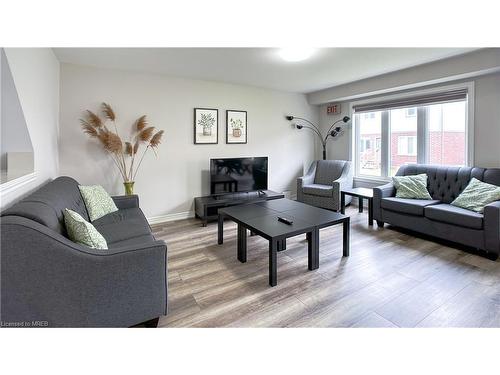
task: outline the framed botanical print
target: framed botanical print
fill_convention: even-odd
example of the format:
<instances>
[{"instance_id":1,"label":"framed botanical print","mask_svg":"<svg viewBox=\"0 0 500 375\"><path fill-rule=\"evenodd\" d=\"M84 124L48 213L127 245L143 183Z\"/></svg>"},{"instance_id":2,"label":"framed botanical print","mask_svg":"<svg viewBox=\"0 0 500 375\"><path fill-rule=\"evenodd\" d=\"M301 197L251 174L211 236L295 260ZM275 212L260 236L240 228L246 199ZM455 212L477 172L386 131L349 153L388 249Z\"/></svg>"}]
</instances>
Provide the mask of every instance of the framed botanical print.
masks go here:
<instances>
[{"instance_id":1,"label":"framed botanical print","mask_svg":"<svg viewBox=\"0 0 500 375\"><path fill-rule=\"evenodd\" d=\"M226 110L226 144L247 144L247 111L231 110Z\"/></svg>"},{"instance_id":2,"label":"framed botanical print","mask_svg":"<svg viewBox=\"0 0 500 375\"><path fill-rule=\"evenodd\" d=\"M218 144L218 109L200 108L194 108L194 144Z\"/></svg>"}]
</instances>

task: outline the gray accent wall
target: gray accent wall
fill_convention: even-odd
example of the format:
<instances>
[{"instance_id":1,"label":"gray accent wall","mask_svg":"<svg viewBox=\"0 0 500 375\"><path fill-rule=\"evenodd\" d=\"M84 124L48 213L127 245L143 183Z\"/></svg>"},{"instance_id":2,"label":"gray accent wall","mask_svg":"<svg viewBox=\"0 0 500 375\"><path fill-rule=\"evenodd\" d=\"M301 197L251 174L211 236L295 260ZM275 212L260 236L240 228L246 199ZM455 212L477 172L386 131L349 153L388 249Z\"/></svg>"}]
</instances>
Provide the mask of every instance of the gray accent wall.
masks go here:
<instances>
[{"instance_id":1,"label":"gray accent wall","mask_svg":"<svg viewBox=\"0 0 500 375\"><path fill-rule=\"evenodd\" d=\"M136 178L135 191L139 194L142 208L148 218L169 215L185 216L193 212L193 197L209 193L208 172L210 158L221 157L269 156L269 188L279 192L296 190L296 180L311 163L317 150L312 133L294 130L285 118L288 113L318 122L318 107L307 103L305 95L270 90L246 86L149 74L104 69L67 64L61 64L61 76L60 145L59 149L60 173L74 178L83 184L100 184L113 194L122 194L124 190L121 180L112 162L95 140L91 140L81 130L79 121L85 109L98 110L102 100L111 104L116 112L119 131L122 136L129 135L134 119L146 113L151 124L165 131L164 140L156 157L152 152L145 157L142 168ZM193 111L194 107L219 108L219 136L217 145L193 145ZM225 128L225 113L227 109L248 111L248 144L226 144Z\"/></svg>"}]
</instances>

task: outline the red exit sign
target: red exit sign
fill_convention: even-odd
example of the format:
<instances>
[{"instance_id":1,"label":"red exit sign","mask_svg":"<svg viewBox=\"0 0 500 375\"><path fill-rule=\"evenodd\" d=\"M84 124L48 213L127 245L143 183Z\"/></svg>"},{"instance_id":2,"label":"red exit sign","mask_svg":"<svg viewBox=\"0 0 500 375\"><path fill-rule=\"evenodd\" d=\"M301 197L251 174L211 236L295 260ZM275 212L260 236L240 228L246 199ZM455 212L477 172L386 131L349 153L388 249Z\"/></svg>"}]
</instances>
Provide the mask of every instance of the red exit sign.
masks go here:
<instances>
[{"instance_id":1,"label":"red exit sign","mask_svg":"<svg viewBox=\"0 0 500 375\"><path fill-rule=\"evenodd\" d=\"M341 112L341 108L340 104L333 104L328 106L327 107L327 114L330 115L335 114L339 114Z\"/></svg>"}]
</instances>

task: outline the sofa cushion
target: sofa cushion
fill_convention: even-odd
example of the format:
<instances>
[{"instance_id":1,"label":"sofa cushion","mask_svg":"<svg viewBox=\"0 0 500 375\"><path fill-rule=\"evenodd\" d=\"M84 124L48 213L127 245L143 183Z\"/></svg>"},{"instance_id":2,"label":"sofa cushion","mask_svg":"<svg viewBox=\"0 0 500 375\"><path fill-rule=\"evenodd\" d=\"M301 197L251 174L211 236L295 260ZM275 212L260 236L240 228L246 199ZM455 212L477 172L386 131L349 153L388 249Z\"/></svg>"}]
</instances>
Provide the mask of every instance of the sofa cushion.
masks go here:
<instances>
[{"instance_id":1,"label":"sofa cushion","mask_svg":"<svg viewBox=\"0 0 500 375\"><path fill-rule=\"evenodd\" d=\"M70 240L76 243L96 249L108 249L107 243L105 239L96 229L93 225L84 219L77 213L69 209L65 209L64 214L64 218L67 231Z\"/></svg>"},{"instance_id":2,"label":"sofa cushion","mask_svg":"<svg viewBox=\"0 0 500 375\"><path fill-rule=\"evenodd\" d=\"M399 176L414 175L424 173L428 175L427 188L432 198L440 200L444 203L450 203L459 196L461 192L465 189L471 179L474 178L487 183L500 186L500 168L488 168L488 169L473 167L455 167L434 165L416 164L407 164L400 167L396 175Z\"/></svg>"},{"instance_id":3,"label":"sofa cushion","mask_svg":"<svg viewBox=\"0 0 500 375\"><path fill-rule=\"evenodd\" d=\"M439 204L441 202L437 200L433 200L411 199L390 197L388 198L383 198L381 201L381 207L388 210L404 213L406 214L422 216L424 215L424 209L426 206Z\"/></svg>"},{"instance_id":4,"label":"sofa cushion","mask_svg":"<svg viewBox=\"0 0 500 375\"><path fill-rule=\"evenodd\" d=\"M80 185L79 188L89 215L91 223L92 222L110 213L115 212L118 210L113 200L103 187L99 185L85 186Z\"/></svg>"},{"instance_id":5,"label":"sofa cushion","mask_svg":"<svg viewBox=\"0 0 500 375\"><path fill-rule=\"evenodd\" d=\"M429 218L429 219L474 229L482 229L483 225L483 215L469 210L447 204L439 204L426 207L425 210L425 217Z\"/></svg>"},{"instance_id":6,"label":"sofa cushion","mask_svg":"<svg viewBox=\"0 0 500 375\"><path fill-rule=\"evenodd\" d=\"M121 247L134 246L146 246L154 242L156 240L155 239L152 234L148 234L119 241L114 242L110 244L109 245L109 249L113 249Z\"/></svg>"},{"instance_id":7,"label":"sofa cushion","mask_svg":"<svg viewBox=\"0 0 500 375\"><path fill-rule=\"evenodd\" d=\"M413 175L407 176L396 176L392 177L394 185L396 189L396 197L401 198L420 199L431 200L432 198L427 190L427 176L424 172L424 174Z\"/></svg>"},{"instance_id":8,"label":"sofa cushion","mask_svg":"<svg viewBox=\"0 0 500 375\"><path fill-rule=\"evenodd\" d=\"M312 184L308 185L304 185L302 190L304 194L327 197L332 197L333 195L333 189L332 185L315 184Z\"/></svg>"},{"instance_id":9,"label":"sofa cushion","mask_svg":"<svg viewBox=\"0 0 500 375\"><path fill-rule=\"evenodd\" d=\"M468 185L456 199L451 204L451 205L482 213L485 206L498 200L500 200L500 186L498 186L480 181L475 178L472 178Z\"/></svg>"},{"instance_id":10,"label":"sofa cushion","mask_svg":"<svg viewBox=\"0 0 500 375\"><path fill-rule=\"evenodd\" d=\"M142 211L138 208L130 208L117 211L106 215L92 222L95 227L104 237L108 243L108 245L118 241L121 241L140 236L149 235L151 232L149 225Z\"/></svg>"}]
</instances>

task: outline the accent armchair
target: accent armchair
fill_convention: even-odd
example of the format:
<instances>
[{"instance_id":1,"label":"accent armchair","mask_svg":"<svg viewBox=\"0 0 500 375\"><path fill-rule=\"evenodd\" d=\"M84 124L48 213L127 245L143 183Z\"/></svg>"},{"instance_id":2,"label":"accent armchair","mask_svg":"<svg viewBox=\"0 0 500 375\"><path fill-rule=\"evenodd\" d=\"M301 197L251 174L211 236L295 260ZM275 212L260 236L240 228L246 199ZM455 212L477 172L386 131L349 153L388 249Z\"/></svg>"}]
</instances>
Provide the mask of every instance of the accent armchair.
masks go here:
<instances>
[{"instance_id":1,"label":"accent armchair","mask_svg":"<svg viewBox=\"0 0 500 375\"><path fill-rule=\"evenodd\" d=\"M321 160L313 162L306 175L297 179L297 200L307 204L336 211L340 210L340 192L344 189L352 188L353 184L353 173L350 161L336 160ZM350 203L352 197L346 197L346 204Z\"/></svg>"}]
</instances>

